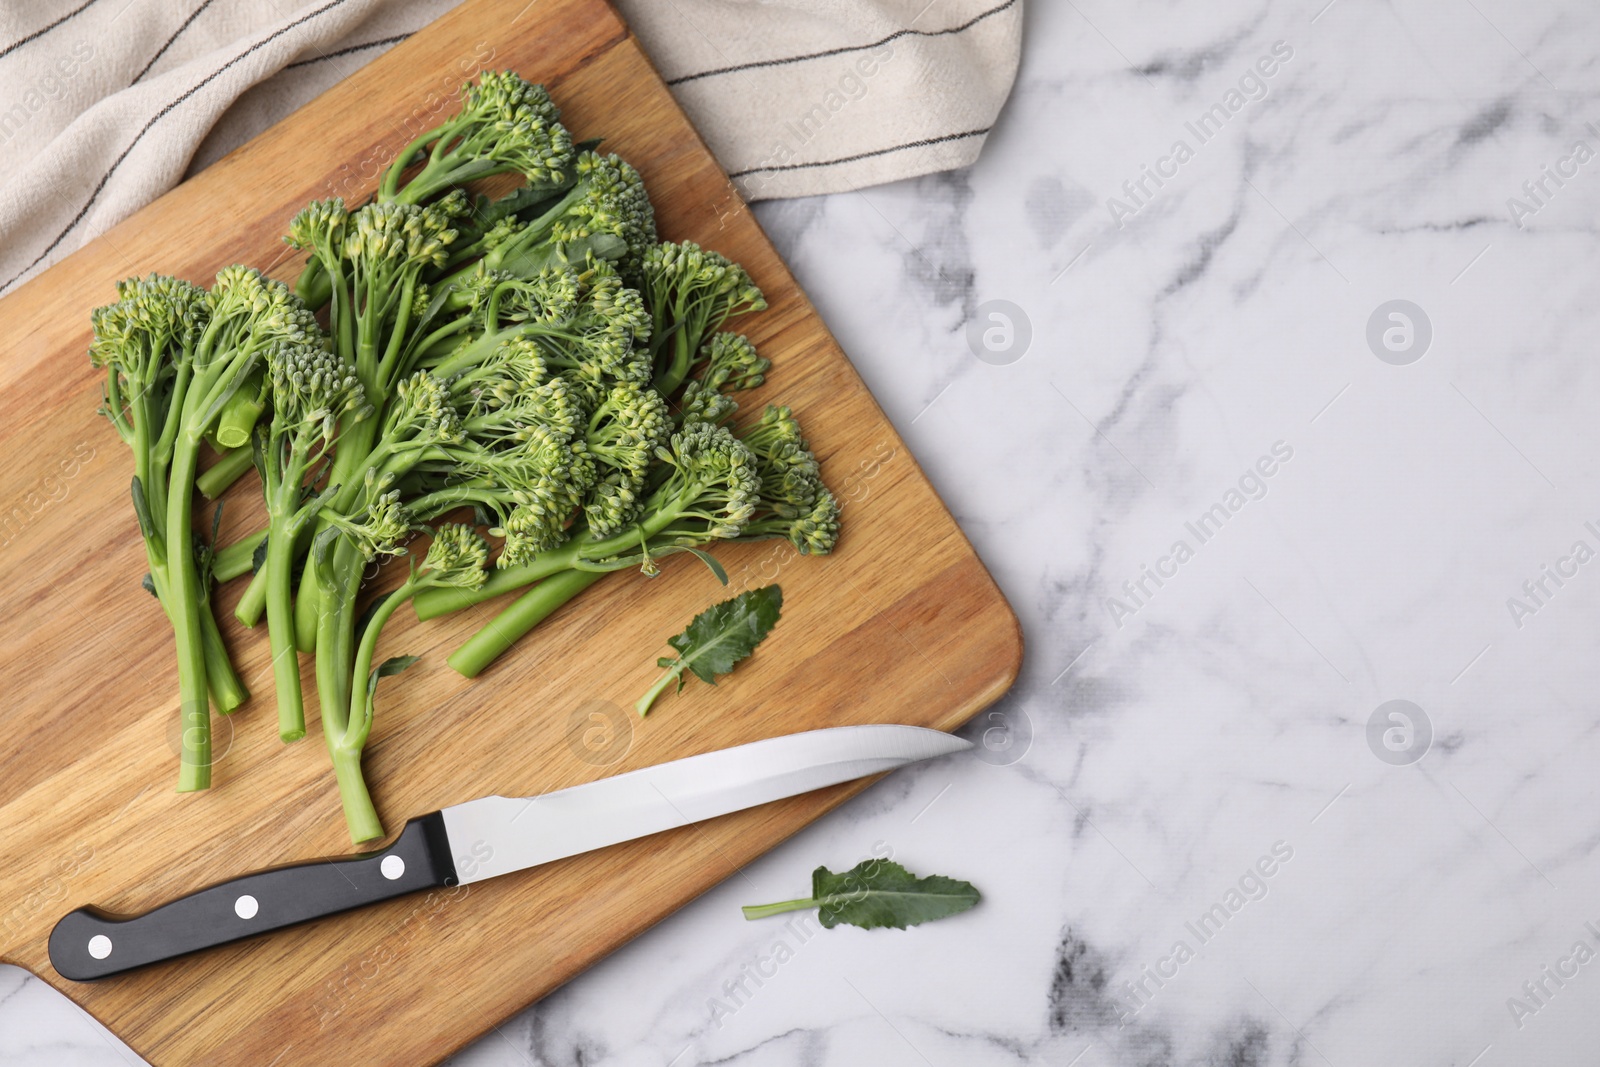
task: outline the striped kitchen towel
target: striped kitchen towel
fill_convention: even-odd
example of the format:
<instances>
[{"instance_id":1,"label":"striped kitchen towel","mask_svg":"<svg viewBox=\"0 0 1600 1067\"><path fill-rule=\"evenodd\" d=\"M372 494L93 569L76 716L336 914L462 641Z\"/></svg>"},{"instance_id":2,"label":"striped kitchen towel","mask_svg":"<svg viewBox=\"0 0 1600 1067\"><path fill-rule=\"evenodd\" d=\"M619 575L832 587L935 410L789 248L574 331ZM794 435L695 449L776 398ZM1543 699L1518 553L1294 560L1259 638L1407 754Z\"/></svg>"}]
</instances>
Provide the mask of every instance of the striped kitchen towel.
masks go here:
<instances>
[{"instance_id":1,"label":"striped kitchen towel","mask_svg":"<svg viewBox=\"0 0 1600 1067\"><path fill-rule=\"evenodd\" d=\"M0 0L0 294L9 290L279 119L455 5L451 0ZM723 165L750 201L836 192L971 164L1010 90L1020 55L1022 0L614 0ZM507 0L508 24L538 0Z\"/></svg>"},{"instance_id":2,"label":"striped kitchen towel","mask_svg":"<svg viewBox=\"0 0 1600 1067\"><path fill-rule=\"evenodd\" d=\"M843 191L973 163L1014 81L1020 50L1023 0L675 0L617 0L671 88L748 201Z\"/></svg>"}]
</instances>

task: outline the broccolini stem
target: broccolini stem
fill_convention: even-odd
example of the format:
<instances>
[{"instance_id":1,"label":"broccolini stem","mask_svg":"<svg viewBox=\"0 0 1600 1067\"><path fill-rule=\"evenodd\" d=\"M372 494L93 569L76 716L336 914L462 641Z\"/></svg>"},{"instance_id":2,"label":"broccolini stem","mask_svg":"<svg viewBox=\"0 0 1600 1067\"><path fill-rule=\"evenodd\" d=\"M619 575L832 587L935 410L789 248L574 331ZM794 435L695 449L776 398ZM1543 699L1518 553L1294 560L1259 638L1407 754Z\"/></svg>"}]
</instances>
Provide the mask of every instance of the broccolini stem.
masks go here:
<instances>
[{"instance_id":1,"label":"broccolini stem","mask_svg":"<svg viewBox=\"0 0 1600 1067\"><path fill-rule=\"evenodd\" d=\"M249 693L235 671L207 597L201 602L200 621L208 689L212 700L221 714L230 714L249 699ZM167 606L170 601L166 575L166 558L161 554L162 546L147 540L146 546L150 580L164 615L171 621L171 613Z\"/></svg>"},{"instance_id":2,"label":"broccolini stem","mask_svg":"<svg viewBox=\"0 0 1600 1067\"><path fill-rule=\"evenodd\" d=\"M496 592L517 582L561 562L565 568L546 577L468 640L448 659L451 666L467 677L474 677L560 606L606 574L643 563L648 567L651 556L675 550L678 538L671 530L672 524L685 515L681 499L634 526L606 539L589 539L586 534L574 535L566 544L523 567L496 571L483 586L490 586L502 573ZM417 597L419 616L459 607L459 601L444 600L424 606L423 600L434 601L435 590L427 590Z\"/></svg>"},{"instance_id":3,"label":"broccolini stem","mask_svg":"<svg viewBox=\"0 0 1600 1067\"><path fill-rule=\"evenodd\" d=\"M361 575L359 555L346 540L341 539L332 549L331 579L337 588L330 590L325 609L317 618L316 659L316 678L325 740L330 746L345 734L348 719L354 639L353 594ZM345 573L354 565L354 582Z\"/></svg>"},{"instance_id":4,"label":"broccolini stem","mask_svg":"<svg viewBox=\"0 0 1600 1067\"><path fill-rule=\"evenodd\" d=\"M331 299L332 284L327 271L322 265L319 258L314 254L309 257L307 262L295 284L295 291L307 306L314 310L319 309Z\"/></svg>"},{"instance_id":5,"label":"broccolini stem","mask_svg":"<svg viewBox=\"0 0 1600 1067\"><path fill-rule=\"evenodd\" d=\"M309 653L314 652L321 635L320 619L326 592L316 569L308 555L302 566L302 576L296 592L294 607L294 630L296 647L302 652ZM240 606L241 610L246 606L242 599ZM248 588L245 595L249 596L252 590ZM252 599L250 606L254 607L256 602ZM256 615L259 619L259 609Z\"/></svg>"},{"instance_id":6,"label":"broccolini stem","mask_svg":"<svg viewBox=\"0 0 1600 1067\"><path fill-rule=\"evenodd\" d=\"M267 570L264 566L252 575L251 579L236 605L234 613L237 620L247 627L252 628L258 624L266 608L269 585Z\"/></svg>"},{"instance_id":7,"label":"broccolini stem","mask_svg":"<svg viewBox=\"0 0 1600 1067\"><path fill-rule=\"evenodd\" d=\"M265 365L258 364L238 390L224 403L216 424L215 437L221 447L231 449L248 446L252 430L265 410L268 386Z\"/></svg>"},{"instance_id":8,"label":"broccolini stem","mask_svg":"<svg viewBox=\"0 0 1600 1067\"><path fill-rule=\"evenodd\" d=\"M588 191L582 182L578 182L559 199L537 217L521 226L511 246L488 252L486 266L506 269L526 277L532 272L516 270L516 258L529 248L538 246L548 237L553 223L587 195ZM471 304L464 284L477 269L477 262L456 269L435 283L439 291L451 290L444 307L459 312Z\"/></svg>"},{"instance_id":9,"label":"broccolini stem","mask_svg":"<svg viewBox=\"0 0 1600 1067\"><path fill-rule=\"evenodd\" d=\"M373 719L368 680L371 672L378 638L383 627L398 608L412 598L416 591L415 581L407 581L382 600L373 612L362 635L352 672L351 708L344 735L338 745L343 749L352 750L358 759L370 733Z\"/></svg>"},{"instance_id":10,"label":"broccolini stem","mask_svg":"<svg viewBox=\"0 0 1600 1067\"><path fill-rule=\"evenodd\" d=\"M244 446L226 452L196 479L196 485L207 500L214 500L254 466L250 447Z\"/></svg>"},{"instance_id":11,"label":"broccolini stem","mask_svg":"<svg viewBox=\"0 0 1600 1067\"><path fill-rule=\"evenodd\" d=\"M743 907L742 912L747 920L759 919L786 912L816 908L824 905L827 901L811 898L805 898L770 904Z\"/></svg>"},{"instance_id":12,"label":"broccolini stem","mask_svg":"<svg viewBox=\"0 0 1600 1067\"><path fill-rule=\"evenodd\" d=\"M475 589L455 587L437 587L424 590L416 595L413 601L418 618L424 620L435 618L525 587L539 580L569 569L572 561L571 556L549 553L534 562L521 566L492 570L484 583Z\"/></svg>"},{"instance_id":13,"label":"broccolini stem","mask_svg":"<svg viewBox=\"0 0 1600 1067\"><path fill-rule=\"evenodd\" d=\"M149 439L148 421L148 417L136 420L134 430L135 478L139 484L138 492L142 492L152 522L158 528L148 531L140 531L144 534L152 576L155 577L159 567L164 566L164 557L158 564L157 555L164 556L164 537L161 525L165 519L165 479L156 477ZM139 401L149 407L144 397ZM160 579L155 578L160 589Z\"/></svg>"},{"instance_id":14,"label":"broccolini stem","mask_svg":"<svg viewBox=\"0 0 1600 1067\"><path fill-rule=\"evenodd\" d=\"M535 321L516 323L498 330L480 335L462 347L448 346L449 354L433 363L430 369L440 378L448 378L472 369L495 352L498 347L507 342L521 338L545 338L582 344L584 338L568 329L547 323ZM426 357L430 354L426 348L420 354Z\"/></svg>"},{"instance_id":15,"label":"broccolini stem","mask_svg":"<svg viewBox=\"0 0 1600 1067\"><path fill-rule=\"evenodd\" d=\"M637 701L635 706L636 710L641 717L647 716L655 700L670 686L680 678L685 665L681 659L672 666L667 668L654 685Z\"/></svg>"},{"instance_id":16,"label":"broccolini stem","mask_svg":"<svg viewBox=\"0 0 1600 1067\"><path fill-rule=\"evenodd\" d=\"M219 713L229 715L248 700L249 693L234 668L218 627L209 596L201 601L200 619L208 689Z\"/></svg>"},{"instance_id":17,"label":"broccolini stem","mask_svg":"<svg viewBox=\"0 0 1600 1067\"><path fill-rule=\"evenodd\" d=\"M170 464L182 414L183 405L187 398L187 391L194 374L193 367L190 361L186 360L179 367L173 381L171 392L173 400L163 425L161 436L156 442L153 449L153 455L158 466L165 466Z\"/></svg>"},{"instance_id":18,"label":"broccolini stem","mask_svg":"<svg viewBox=\"0 0 1600 1067\"><path fill-rule=\"evenodd\" d=\"M691 344L691 339L685 329L678 329L673 338L673 355L671 361L653 383L653 387L666 396L670 396L682 385L688 374L694 353Z\"/></svg>"},{"instance_id":19,"label":"broccolini stem","mask_svg":"<svg viewBox=\"0 0 1600 1067\"><path fill-rule=\"evenodd\" d=\"M209 710L209 692L203 690L197 699L184 685L180 684L180 765L177 789L180 793L198 791L209 788L211 783L211 756ZM203 665L203 655L199 662Z\"/></svg>"},{"instance_id":20,"label":"broccolini stem","mask_svg":"<svg viewBox=\"0 0 1600 1067\"><path fill-rule=\"evenodd\" d=\"M354 596L361 577L361 555L346 538L340 538L331 550L332 558L325 569L330 580L324 607L317 621L316 674L324 737L330 753L349 830L355 844L382 836L383 832L361 771L361 749L349 750L342 743L348 732L351 703L354 632Z\"/></svg>"},{"instance_id":21,"label":"broccolini stem","mask_svg":"<svg viewBox=\"0 0 1600 1067\"><path fill-rule=\"evenodd\" d=\"M353 498L353 493L363 482L369 459L382 420L376 417L364 418L351 422L348 417L341 420L340 433L327 481L328 485L342 487L341 493L351 493L349 498L342 495L333 505L336 510L349 510L341 505L341 501ZM322 610L325 591L320 575L308 556L295 600L296 643L300 651L309 653L314 650L319 637L319 615ZM313 537L326 527L326 520L319 517L311 531Z\"/></svg>"},{"instance_id":22,"label":"broccolini stem","mask_svg":"<svg viewBox=\"0 0 1600 1067\"><path fill-rule=\"evenodd\" d=\"M383 828L372 801L361 767L361 754L359 750L353 753L336 749L330 752L341 801L352 842L358 844L384 837Z\"/></svg>"},{"instance_id":23,"label":"broccolini stem","mask_svg":"<svg viewBox=\"0 0 1600 1067\"><path fill-rule=\"evenodd\" d=\"M296 561L294 552L295 530L287 515L274 514L269 528L266 559L260 573L266 580L266 610L276 692L280 737L285 743L300 740L305 735L305 727L300 665L294 638L294 621L291 580Z\"/></svg>"},{"instance_id":24,"label":"broccolini stem","mask_svg":"<svg viewBox=\"0 0 1600 1067\"><path fill-rule=\"evenodd\" d=\"M569 569L606 572L631 566L632 562L613 567L592 563L636 549L642 540L639 528L633 527L607 539L591 540L586 532L575 532L571 539L558 548L542 554L529 564L492 570L486 581L476 589L432 588L421 591L415 598L415 609L419 619L426 620L455 611L516 590ZM677 516L670 514L652 517L645 525L644 536L647 541Z\"/></svg>"},{"instance_id":25,"label":"broccolini stem","mask_svg":"<svg viewBox=\"0 0 1600 1067\"><path fill-rule=\"evenodd\" d=\"M399 296L394 320L390 327L390 339L378 361L376 374L385 395L391 393L401 371L401 356L405 349L405 341L410 333L410 319L415 296L417 280L415 274L405 277Z\"/></svg>"},{"instance_id":26,"label":"broccolini stem","mask_svg":"<svg viewBox=\"0 0 1600 1067\"><path fill-rule=\"evenodd\" d=\"M217 551L213 557L212 566L212 574L217 581L222 582L250 573L254 568L255 555L262 542L266 539L267 531L263 529L252 533Z\"/></svg>"},{"instance_id":27,"label":"broccolini stem","mask_svg":"<svg viewBox=\"0 0 1600 1067\"><path fill-rule=\"evenodd\" d=\"M495 491L494 480L489 478L477 478L456 483L446 488L422 494L413 499L408 505L415 516L424 522L432 520L450 511L478 503L485 497L492 498Z\"/></svg>"},{"instance_id":28,"label":"broccolini stem","mask_svg":"<svg viewBox=\"0 0 1600 1067\"><path fill-rule=\"evenodd\" d=\"M211 756L208 689L204 641L202 636L200 600L208 595L200 584L190 533L192 526L192 487L198 455L199 435L180 435L174 449L167 505L166 529L173 534L167 538L166 603L176 640L181 722L179 792L207 789L211 780Z\"/></svg>"},{"instance_id":29,"label":"broccolini stem","mask_svg":"<svg viewBox=\"0 0 1600 1067\"><path fill-rule=\"evenodd\" d=\"M568 601L605 576L605 572L568 570L539 582L453 653L448 660L450 666L466 677L475 677L513 644Z\"/></svg>"},{"instance_id":30,"label":"broccolini stem","mask_svg":"<svg viewBox=\"0 0 1600 1067\"><path fill-rule=\"evenodd\" d=\"M386 172L378 192L378 198L385 202L393 202L399 199L399 184L404 172L431 142L439 138L440 131L436 129L429 129L417 137L397 155ZM416 176L420 179L427 170L427 166Z\"/></svg>"},{"instance_id":31,"label":"broccolini stem","mask_svg":"<svg viewBox=\"0 0 1600 1067\"><path fill-rule=\"evenodd\" d=\"M323 266L329 275L329 291L331 295L331 307L329 311L329 329L336 351L341 352L353 362L356 344L355 337L355 308L340 261L336 260L331 264L325 262ZM369 383L363 379L364 386Z\"/></svg>"}]
</instances>

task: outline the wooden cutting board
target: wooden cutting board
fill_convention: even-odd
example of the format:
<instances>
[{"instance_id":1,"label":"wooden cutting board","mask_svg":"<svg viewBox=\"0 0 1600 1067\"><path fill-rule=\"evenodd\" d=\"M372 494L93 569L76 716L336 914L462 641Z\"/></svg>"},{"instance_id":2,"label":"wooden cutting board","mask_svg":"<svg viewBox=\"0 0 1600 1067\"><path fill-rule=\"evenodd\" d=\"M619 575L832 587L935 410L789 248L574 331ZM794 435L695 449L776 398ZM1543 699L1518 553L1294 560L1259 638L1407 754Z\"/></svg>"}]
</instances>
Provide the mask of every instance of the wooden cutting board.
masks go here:
<instances>
[{"instance_id":1,"label":"wooden cutting board","mask_svg":"<svg viewBox=\"0 0 1600 1067\"><path fill-rule=\"evenodd\" d=\"M364 198L395 151L446 112L463 77L506 66L548 85L577 136L602 135L648 179L664 236L705 242L747 265L772 307L739 322L776 366L753 406L778 397L801 413L828 480L844 502L845 538L832 557L798 558L784 545L738 545L719 552L737 587L782 580L785 617L759 653L722 684L663 698L647 722L623 712L653 678L665 638L724 591L698 562L678 556L655 581L621 573L584 594L474 683L451 672L443 657L502 605L493 604L423 625L403 610L386 631L380 654L421 653L423 662L385 687L367 760L373 793L391 834L409 817L490 792L524 796L699 752L802 729L885 721L953 729L1002 694L1016 676L1022 648L1016 620L974 552L622 22L602 0L472 0L0 302L0 693L0 959L25 967L74 999L154 1065L431 1064L504 1020L859 790L842 786L470 887L406 899L91 985L64 981L47 962L46 934L62 913L88 902L127 913L253 868L347 852L349 843L317 726L295 747L277 741L265 633L228 630L237 664L257 698L217 725L215 786L204 794L175 794L175 679L169 625L138 582L145 566L128 499L131 456L96 412L101 380L85 359L90 309L113 298L113 280L157 270L205 282L224 264L250 262L290 281L299 268L279 240L293 212L314 196ZM253 475L230 494L225 528L240 532L262 521ZM230 614L239 583L220 592L219 615Z\"/></svg>"}]
</instances>

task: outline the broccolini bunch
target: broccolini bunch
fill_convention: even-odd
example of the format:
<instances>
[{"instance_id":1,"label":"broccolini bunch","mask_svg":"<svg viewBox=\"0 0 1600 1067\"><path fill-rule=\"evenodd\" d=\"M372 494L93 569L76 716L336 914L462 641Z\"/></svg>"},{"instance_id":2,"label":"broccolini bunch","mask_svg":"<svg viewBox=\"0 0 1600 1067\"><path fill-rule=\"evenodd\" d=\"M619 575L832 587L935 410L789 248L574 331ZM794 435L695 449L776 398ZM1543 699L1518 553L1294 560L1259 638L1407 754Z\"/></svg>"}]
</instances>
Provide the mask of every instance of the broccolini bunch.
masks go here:
<instances>
[{"instance_id":1,"label":"broccolini bunch","mask_svg":"<svg viewBox=\"0 0 1600 1067\"><path fill-rule=\"evenodd\" d=\"M486 73L464 88L460 112L402 149L369 202L313 201L291 221L286 242L309 255L295 293L244 268L228 268L210 292L168 278L126 284L117 304L97 314L94 359L108 369L107 412L136 453L135 505L146 540L152 583L179 636L181 697L187 710L211 687L224 711L242 701L203 591L208 576L254 575L235 612L248 626L267 616L281 738L291 742L305 733L298 652L314 653L320 720L354 841L383 834L360 768L378 679L410 663L405 656L372 666L381 627L408 600L423 619L515 590L527 591L449 660L471 676L550 613L608 572L635 567L654 576L664 555L704 552L720 542L780 538L805 555L829 552L838 536L838 509L792 412L778 406L741 425L734 393L762 385L770 365L745 337L722 330L729 320L767 305L743 267L692 243L660 243L643 179L626 161L573 142L546 91L510 72ZM215 553L188 537L200 441L210 438L224 454L198 481L212 497L254 465L266 500L267 528ZM396 591L369 609L364 629L359 608L373 564L402 554L415 531L432 531L431 547ZM498 200L468 193L465 183L513 173L522 183ZM501 541L490 569L491 550L474 525ZM326 308L325 331L307 308Z\"/></svg>"},{"instance_id":2,"label":"broccolini bunch","mask_svg":"<svg viewBox=\"0 0 1600 1067\"><path fill-rule=\"evenodd\" d=\"M107 371L104 412L134 453L133 501L149 564L148 588L158 597L174 629L179 686L180 738L179 791L205 789L211 782L210 703L228 714L249 696L229 663L210 605L211 551L193 532L193 500L201 445L240 390L257 381L267 352L282 344L316 346L326 343L316 320L292 292L251 268L233 265L220 272L209 290L166 276L120 283L117 302L94 311L90 361Z\"/></svg>"}]
</instances>

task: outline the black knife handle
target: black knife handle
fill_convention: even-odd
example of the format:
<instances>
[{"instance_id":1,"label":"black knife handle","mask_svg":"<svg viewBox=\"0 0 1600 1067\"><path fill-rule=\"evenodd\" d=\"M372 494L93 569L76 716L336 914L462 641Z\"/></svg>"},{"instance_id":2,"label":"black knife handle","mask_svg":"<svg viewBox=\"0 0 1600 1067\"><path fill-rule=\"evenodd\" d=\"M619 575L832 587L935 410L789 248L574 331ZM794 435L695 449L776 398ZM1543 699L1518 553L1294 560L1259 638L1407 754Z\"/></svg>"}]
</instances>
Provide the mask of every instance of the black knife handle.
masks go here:
<instances>
[{"instance_id":1,"label":"black knife handle","mask_svg":"<svg viewBox=\"0 0 1600 1067\"><path fill-rule=\"evenodd\" d=\"M387 849L362 855L280 867L245 875L192 893L137 916L115 916L92 906L70 912L57 923L49 937L49 954L56 971L69 980L88 981L413 892L456 884L455 870L442 815L436 812L409 821L396 842Z\"/></svg>"}]
</instances>

